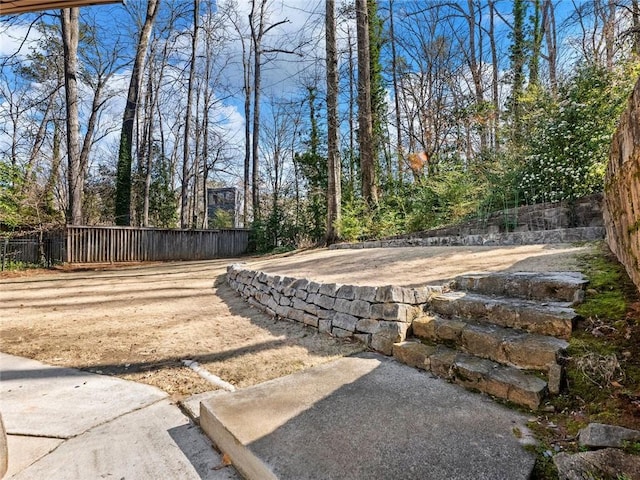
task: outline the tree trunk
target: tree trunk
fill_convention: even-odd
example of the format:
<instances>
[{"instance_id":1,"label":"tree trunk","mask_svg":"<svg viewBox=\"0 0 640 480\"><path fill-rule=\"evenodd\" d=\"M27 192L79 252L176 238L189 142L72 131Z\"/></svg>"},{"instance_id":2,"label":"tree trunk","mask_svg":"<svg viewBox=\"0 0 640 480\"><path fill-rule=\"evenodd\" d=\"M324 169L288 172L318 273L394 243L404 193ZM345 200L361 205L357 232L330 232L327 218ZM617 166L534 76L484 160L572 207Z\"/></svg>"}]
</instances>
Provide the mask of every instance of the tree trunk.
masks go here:
<instances>
[{"instance_id":1,"label":"tree trunk","mask_svg":"<svg viewBox=\"0 0 640 480\"><path fill-rule=\"evenodd\" d=\"M403 160L404 156L402 140L401 118L400 107L400 94L399 87L397 58L395 33L394 26L394 0L391 0L389 4L389 33L391 45L391 56L392 79L394 95L394 101L396 130L397 170L398 182L401 186L403 182L404 170Z\"/></svg>"},{"instance_id":2,"label":"tree trunk","mask_svg":"<svg viewBox=\"0 0 640 480\"><path fill-rule=\"evenodd\" d=\"M193 90L195 78L195 64L197 51L198 33L199 7L200 3L199 0L193 0L193 29L191 51L190 66L187 93L187 102L185 116L185 120L183 150L182 177L181 188L181 228L188 228L189 224L189 187L190 177L189 170L189 151L190 149L189 138L191 130L191 117Z\"/></svg>"},{"instance_id":3,"label":"tree trunk","mask_svg":"<svg viewBox=\"0 0 640 480\"><path fill-rule=\"evenodd\" d=\"M115 219L116 225L130 225L131 201L131 175L133 130L137 107L141 80L147 48L151 32L158 10L160 0L148 0L145 20L140 34L130 80L125 110L123 115L116 180L115 209Z\"/></svg>"},{"instance_id":4,"label":"tree trunk","mask_svg":"<svg viewBox=\"0 0 640 480\"><path fill-rule=\"evenodd\" d=\"M255 4L257 0L252 0L252 6L249 18L251 30L254 57L253 86L253 109L252 132L252 199L253 217L254 221L260 220L259 168L259 152L260 108L261 70L261 45L264 29L265 0L260 0L260 11L259 16L256 20ZM257 19L258 25L255 24Z\"/></svg>"},{"instance_id":5,"label":"tree trunk","mask_svg":"<svg viewBox=\"0 0 640 480\"><path fill-rule=\"evenodd\" d=\"M78 68L77 52L79 37L79 8L62 9L61 16L61 22L63 42L65 83L67 136L68 176L68 208L67 221L72 225L80 225L82 221L82 201L83 181L80 160L79 119L78 90L77 82Z\"/></svg>"},{"instance_id":6,"label":"tree trunk","mask_svg":"<svg viewBox=\"0 0 640 480\"><path fill-rule=\"evenodd\" d=\"M341 165L339 153L338 136L339 125L338 114L338 90L337 47L335 17L335 0L326 0L325 24L326 32L327 93L328 157L327 219L326 238L327 245L334 243L339 239L340 234L338 226L341 215Z\"/></svg>"},{"instance_id":7,"label":"tree trunk","mask_svg":"<svg viewBox=\"0 0 640 480\"><path fill-rule=\"evenodd\" d=\"M499 95L499 70L500 68L498 59L495 35L495 0L491 0L489 3L490 15L489 38L491 52L492 70L492 91L493 113L493 146L494 150L499 151L500 147L499 127L500 123L500 111L501 111Z\"/></svg>"},{"instance_id":8,"label":"tree trunk","mask_svg":"<svg viewBox=\"0 0 640 480\"><path fill-rule=\"evenodd\" d=\"M248 52L245 51L245 46L243 40L243 63L244 85L244 96L245 132L245 147L243 187L244 192L243 213L243 227L247 228L249 221L248 209L250 196L250 182L251 160L251 124L250 120L251 112L251 81L250 83L251 73L250 60L253 49L250 47Z\"/></svg>"},{"instance_id":9,"label":"tree trunk","mask_svg":"<svg viewBox=\"0 0 640 480\"><path fill-rule=\"evenodd\" d=\"M357 41L358 45L358 110L359 126L358 126L362 183L362 196L366 203L371 206L377 205L378 201L373 138L371 91L369 29L368 8L366 0L356 0Z\"/></svg>"},{"instance_id":10,"label":"tree trunk","mask_svg":"<svg viewBox=\"0 0 640 480\"><path fill-rule=\"evenodd\" d=\"M558 91L557 70L557 37L555 17L555 8L552 0L545 0L545 4L543 8L543 19L547 48L547 59L549 71L549 79L552 95L555 97Z\"/></svg>"},{"instance_id":11,"label":"tree trunk","mask_svg":"<svg viewBox=\"0 0 640 480\"><path fill-rule=\"evenodd\" d=\"M347 26L348 60L349 92L349 197L352 201L355 196L355 138L356 125L355 118L355 103L356 99L355 90L355 67L353 59L353 46L351 33L351 29Z\"/></svg>"},{"instance_id":12,"label":"tree trunk","mask_svg":"<svg viewBox=\"0 0 640 480\"><path fill-rule=\"evenodd\" d=\"M632 18L632 36L633 40L632 45L632 52L636 55L636 59L640 57L640 4L639 0L631 0Z\"/></svg>"}]
</instances>

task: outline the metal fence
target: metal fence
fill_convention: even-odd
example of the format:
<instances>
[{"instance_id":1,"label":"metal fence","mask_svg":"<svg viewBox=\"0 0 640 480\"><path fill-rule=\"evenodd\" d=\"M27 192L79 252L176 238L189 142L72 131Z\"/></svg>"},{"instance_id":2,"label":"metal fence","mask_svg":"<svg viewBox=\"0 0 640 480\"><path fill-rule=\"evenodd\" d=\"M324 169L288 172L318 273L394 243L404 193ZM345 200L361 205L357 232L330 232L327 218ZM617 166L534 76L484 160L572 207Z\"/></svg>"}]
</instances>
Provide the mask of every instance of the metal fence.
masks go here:
<instances>
[{"instance_id":1,"label":"metal fence","mask_svg":"<svg viewBox=\"0 0 640 480\"><path fill-rule=\"evenodd\" d=\"M10 238L0 238L0 260L2 270L14 263L42 265L49 267L58 263L104 263L183 260L200 260L238 256L248 251L249 231L245 229L199 230L187 230L123 227L68 226L63 232L47 232Z\"/></svg>"},{"instance_id":2,"label":"metal fence","mask_svg":"<svg viewBox=\"0 0 640 480\"><path fill-rule=\"evenodd\" d=\"M49 267L64 261L65 241L63 233L59 232L53 233L46 233L9 238L10 237L0 238L0 270L4 270L10 266L18 264L39 265Z\"/></svg>"}]
</instances>

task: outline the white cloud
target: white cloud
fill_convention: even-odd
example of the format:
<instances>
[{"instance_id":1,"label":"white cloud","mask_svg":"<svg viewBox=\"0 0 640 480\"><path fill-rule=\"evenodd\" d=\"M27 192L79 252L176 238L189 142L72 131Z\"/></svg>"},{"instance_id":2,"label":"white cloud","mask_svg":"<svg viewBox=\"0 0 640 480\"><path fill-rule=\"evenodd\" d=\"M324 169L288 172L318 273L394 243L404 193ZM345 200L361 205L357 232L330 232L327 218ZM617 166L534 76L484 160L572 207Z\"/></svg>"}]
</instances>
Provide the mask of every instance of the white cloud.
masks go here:
<instances>
[{"instance_id":1,"label":"white cloud","mask_svg":"<svg viewBox=\"0 0 640 480\"><path fill-rule=\"evenodd\" d=\"M24 58L29 52L30 48L36 48L39 40L43 35L30 24L11 24L4 21L0 23L0 32L2 39L0 42L0 56L6 56L17 55Z\"/></svg>"}]
</instances>

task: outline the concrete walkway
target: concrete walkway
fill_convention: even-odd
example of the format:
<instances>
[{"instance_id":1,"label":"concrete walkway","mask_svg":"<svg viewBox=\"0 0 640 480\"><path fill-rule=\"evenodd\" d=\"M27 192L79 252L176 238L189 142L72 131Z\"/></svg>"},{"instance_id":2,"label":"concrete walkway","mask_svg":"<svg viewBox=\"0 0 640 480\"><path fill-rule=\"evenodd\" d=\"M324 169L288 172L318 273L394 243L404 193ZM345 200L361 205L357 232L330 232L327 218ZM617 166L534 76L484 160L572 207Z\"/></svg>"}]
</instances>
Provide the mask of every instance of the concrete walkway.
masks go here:
<instances>
[{"instance_id":1,"label":"concrete walkway","mask_svg":"<svg viewBox=\"0 0 640 480\"><path fill-rule=\"evenodd\" d=\"M527 439L526 417L496 404L486 396L475 394L380 355L367 353L345 358L235 392L220 392L202 401L200 419L203 430L229 455L240 472L249 480L444 480L466 480L529 479L535 459L522 445Z\"/></svg>"},{"instance_id":2,"label":"concrete walkway","mask_svg":"<svg viewBox=\"0 0 640 480\"><path fill-rule=\"evenodd\" d=\"M31 360L0 353L0 409L8 436L9 468L6 478L25 480L53 479L60 480L81 480L107 478L131 480L181 479L236 480L240 478L233 467L223 466L221 457L213 448L207 437L168 399L167 394L156 388L111 377L93 374L71 369L50 366Z\"/></svg>"}]
</instances>

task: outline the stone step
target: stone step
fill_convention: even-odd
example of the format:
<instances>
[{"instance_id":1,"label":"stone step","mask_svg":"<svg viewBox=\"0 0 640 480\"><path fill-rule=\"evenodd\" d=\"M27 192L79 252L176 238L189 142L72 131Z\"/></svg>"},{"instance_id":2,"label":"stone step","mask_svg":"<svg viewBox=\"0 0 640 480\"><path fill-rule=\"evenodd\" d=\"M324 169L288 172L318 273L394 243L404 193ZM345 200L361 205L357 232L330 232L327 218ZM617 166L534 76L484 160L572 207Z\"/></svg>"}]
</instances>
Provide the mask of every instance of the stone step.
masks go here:
<instances>
[{"instance_id":1,"label":"stone step","mask_svg":"<svg viewBox=\"0 0 640 480\"><path fill-rule=\"evenodd\" d=\"M453 318L458 317L479 320L505 327L515 328L542 335L547 335L566 339L570 337L574 322L578 317L574 310L570 308L570 304L566 302L553 302L541 303L528 300L490 296L458 291L454 291L435 295L430 299L430 311Z\"/></svg>"},{"instance_id":2,"label":"stone step","mask_svg":"<svg viewBox=\"0 0 640 480\"><path fill-rule=\"evenodd\" d=\"M547 372L558 364L559 358L568 346L568 342L554 337L528 333L524 331L469 320L444 318L438 315L424 315L413 321L413 336L418 338L449 345L470 354L516 368Z\"/></svg>"},{"instance_id":3,"label":"stone step","mask_svg":"<svg viewBox=\"0 0 640 480\"><path fill-rule=\"evenodd\" d=\"M438 376L470 389L477 390L534 410L539 407L547 392L547 383L542 379L512 367L451 349L442 345L426 345L416 341L405 341L394 344L393 353L394 357L400 361L414 367L429 371Z\"/></svg>"},{"instance_id":4,"label":"stone step","mask_svg":"<svg viewBox=\"0 0 640 480\"><path fill-rule=\"evenodd\" d=\"M580 272L515 272L513 273L485 273L469 274L456 277L452 283L452 289L491 295L510 297L516 297L533 300L570 302L575 305L584 301L585 289L588 281Z\"/></svg>"}]
</instances>

